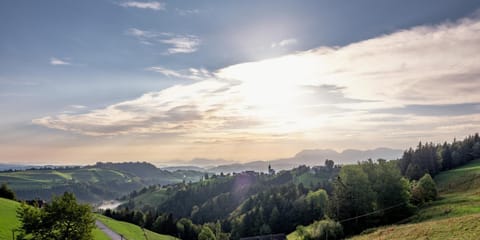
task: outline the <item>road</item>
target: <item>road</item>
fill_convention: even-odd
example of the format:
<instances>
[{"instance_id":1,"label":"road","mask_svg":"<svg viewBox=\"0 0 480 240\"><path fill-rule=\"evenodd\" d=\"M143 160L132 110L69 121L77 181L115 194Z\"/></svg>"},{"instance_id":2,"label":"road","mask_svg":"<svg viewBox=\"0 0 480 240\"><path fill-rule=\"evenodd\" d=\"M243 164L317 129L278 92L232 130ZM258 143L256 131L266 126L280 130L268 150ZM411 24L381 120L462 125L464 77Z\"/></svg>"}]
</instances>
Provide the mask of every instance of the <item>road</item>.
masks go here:
<instances>
[{"instance_id":1,"label":"road","mask_svg":"<svg viewBox=\"0 0 480 240\"><path fill-rule=\"evenodd\" d=\"M125 240L125 238L122 238L121 235L120 235L109 228L104 224L101 221L97 220L96 221L96 226L107 235L108 235L110 239L115 240Z\"/></svg>"}]
</instances>

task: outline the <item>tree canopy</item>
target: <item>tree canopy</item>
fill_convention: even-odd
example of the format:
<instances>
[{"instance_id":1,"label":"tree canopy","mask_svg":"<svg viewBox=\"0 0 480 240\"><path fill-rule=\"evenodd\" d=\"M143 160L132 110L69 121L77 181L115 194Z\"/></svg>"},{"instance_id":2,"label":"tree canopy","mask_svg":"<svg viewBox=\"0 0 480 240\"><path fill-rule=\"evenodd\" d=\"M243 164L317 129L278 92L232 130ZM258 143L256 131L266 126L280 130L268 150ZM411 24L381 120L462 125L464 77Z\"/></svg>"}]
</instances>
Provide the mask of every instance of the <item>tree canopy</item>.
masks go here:
<instances>
[{"instance_id":1,"label":"tree canopy","mask_svg":"<svg viewBox=\"0 0 480 240\"><path fill-rule=\"evenodd\" d=\"M480 157L480 137L478 133L477 134L471 135L460 141L455 140L451 143L436 144L430 143L419 143L415 149L411 148L405 151L402 157L398 162L398 165L403 175L410 179L417 180L421 178L426 173L434 176L441 171L443 171L463 165L470 161Z\"/></svg>"},{"instance_id":2,"label":"tree canopy","mask_svg":"<svg viewBox=\"0 0 480 240\"><path fill-rule=\"evenodd\" d=\"M27 205L24 203L20 206L17 212L21 222L21 228L24 234L31 234L34 239L55 240L53 239L74 240L89 240L93 239L92 235L92 231L95 226L94 223L95 221L89 205L78 204L74 195L71 193L66 192L61 196L54 197L52 201L41 208Z\"/></svg>"},{"instance_id":3,"label":"tree canopy","mask_svg":"<svg viewBox=\"0 0 480 240\"><path fill-rule=\"evenodd\" d=\"M437 190L436 185L434 181L431 176L427 173L416 183L412 191L413 199L416 203L423 204L421 203L432 201L436 199L437 197Z\"/></svg>"},{"instance_id":4,"label":"tree canopy","mask_svg":"<svg viewBox=\"0 0 480 240\"><path fill-rule=\"evenodd\" d=\"M0 188L0 197L3 198L14 200L15 200L16 196L15 197L15 192L9 188L8 187L5 183L3 183Z\"/></svg>"}]
</instances>

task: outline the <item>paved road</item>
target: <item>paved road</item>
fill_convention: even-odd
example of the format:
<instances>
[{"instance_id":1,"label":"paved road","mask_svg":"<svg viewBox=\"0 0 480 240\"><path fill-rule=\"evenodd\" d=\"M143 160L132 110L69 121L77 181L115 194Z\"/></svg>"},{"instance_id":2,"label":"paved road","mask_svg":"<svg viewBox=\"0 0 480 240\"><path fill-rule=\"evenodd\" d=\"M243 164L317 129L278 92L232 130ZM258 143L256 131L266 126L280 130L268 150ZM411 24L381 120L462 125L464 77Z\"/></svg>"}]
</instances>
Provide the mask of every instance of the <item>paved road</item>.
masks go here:
<instances>
[{"instance_id":1,"label":"paved road","mask_svg":"<svg viewBox=\"0 0 480 240\"><path fill-rule=\"evenodd\" d=\"M109 236L110 239L115 240L125 240L120 235L109 228L104 224L101 221L97 220L96 221L96 226L102 231Z\"/></svg>"}]
</instances>

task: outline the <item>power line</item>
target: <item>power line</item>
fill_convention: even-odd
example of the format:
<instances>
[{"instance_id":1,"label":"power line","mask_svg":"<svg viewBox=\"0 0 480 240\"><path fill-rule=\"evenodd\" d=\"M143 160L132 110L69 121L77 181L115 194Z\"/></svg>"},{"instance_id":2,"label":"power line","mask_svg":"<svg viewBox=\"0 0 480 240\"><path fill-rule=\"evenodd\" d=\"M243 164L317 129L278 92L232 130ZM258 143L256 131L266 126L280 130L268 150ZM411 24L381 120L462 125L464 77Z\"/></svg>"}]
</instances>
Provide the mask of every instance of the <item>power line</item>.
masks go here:
<instances>
[{"instance_id":1,"label":"power line","mask_svg":"<svg viewBox=\"0 0 480 240\"><path fill-rule=\"evenodd\" d=\"M401 206L401 205L405 205L407 203L398 203L400 204L393 205L386 208L381 209L371 212L358 216L353 217L345 219L338 221L339 223L346 222L360 218L375 214L376 213L383 211L384 211Z\"/></svg>"}]
</instances>

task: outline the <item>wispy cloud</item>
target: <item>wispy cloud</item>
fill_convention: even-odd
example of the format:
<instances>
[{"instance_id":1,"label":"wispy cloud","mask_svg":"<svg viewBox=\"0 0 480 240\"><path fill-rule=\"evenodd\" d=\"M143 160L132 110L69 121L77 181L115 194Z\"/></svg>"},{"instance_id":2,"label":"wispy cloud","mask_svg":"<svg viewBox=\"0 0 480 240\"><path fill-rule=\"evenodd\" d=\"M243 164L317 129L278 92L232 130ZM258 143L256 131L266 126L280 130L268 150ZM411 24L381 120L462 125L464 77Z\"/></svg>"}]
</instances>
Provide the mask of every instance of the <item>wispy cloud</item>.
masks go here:
<instances>
[{"instance_id":1,"label":"wispy cloud","mask_svg":"<svg viewBox=\"0 0 480 240\"><path fill-rule=\"evenodd\" d=\"M342 142L347 137L362 140L382 138L389 142L410 141L412 136L426 136L434 130L440 134L461 134L476 131L480 128L480 113L475 110L480 102L480 44L480 21L477 17L433 26L420 26L340 47L323 47L267 60L234 65L208 73L210 77L185 85L178 85L156 92L147 93L139 98L80 114L66 114L35 119L33 123L52 128L92 135L102 135L174 133L192 140L258 139L281 138L309 139ZM159 66L146 69L172 77L189 77L194 71L187 70L173 70ZM415 111L428 111L424 108L432 108L431 114L415 114ZM462 111L451 111L452 107L463 106ZM145 36L150 33L137 32L137 35ZM440 118L436 115L445 112Z\"/></svg>"},{"instance_id":2,"label":"wispy cloud","mask_svg":"<svg viewBox=\"0 0 480 240\"><path fill-rule=\"evenodd\" d=\"M152 67L146 68L147 71L151 71L160 73L168 77L182 78L186 79L197 80L205 80L210 78L214 78L214 76L211 72L204 68L192 68L181 70L176 70L170 69L160 66L156 66Z\"/></svg>"},{"instance_id":3,"label":"wispy cloud","mask_svg":"<svg viewBox=\"0 0 480 240\"><path fill-rule=\"evenodd\" d=\"M128 35L137 37L148 38L152 38L157 36L158 35L151 32L142 30L135 28L131 28L124 32Z\"/></svg>"},{"instance_id":4,"label":"wispy cloud","mask_svg":"<svg viewBox=\"0 0 480 240\"><path fill-rule=\"evenodd\" d=\"M84 109L87 107L83 105L71 105L68 107L75 109Z\"/></svg>"},{"instance_id":5,"label":"wispy cloud","mask_svg":"<svg viewBox=\"0 0 480 240\"><path fill-rule=\"evenodd\" d=\"M197 134L197 130L206 131L211 131L231 121L237 120L233 116L238 114L228 113L235 110L225 106L231 102L225 92L230 91L230 83L216 81L202 81L194 84L182 86L178 85L159 92L147 93L137 99L123 102L82 114L63 114L53 117L46 117L33 120L33 123L49 127L88 135L101 136L128 134L136 133L141 134L157 134L161 133L180 134Z\"/></svg>"},{"instance_id":6,"label":"wispy cloud","mask_svg":"<svg viewBox=\"0 0 480 240\"><path fill-rule=\"evenodd\" d=\"M282 47L284 47L297 44L297 39L293 38L288 38L290 39L285 39L278 42L274 42L271 44L271 48Z\"/></svg>"},{"instance_id":7,"label":"wispy cloud","mask_svg":"<svg viewBox=\"0 0 480 240\"><path fill-rule=\"evenodd\" d=\"M200 10L198 9L178 9L177 7L176 11L179 15L184 16L191 15L195 15L200 13Z\"/></svg>"},{"instance_id":8,"label":"wispy cloud","mask_svg":"<svg viewBox=\"0 0 480 240\"><path fill-rule=\"evenodd\" d=\"M159 10L165 10L166 4L161 2L155 1L146 2L132 1L127 1L129 2L125 2L118 4L123 7L136 8L144 9Z\"/></svg>"},{"instance_id":9,"label":"wispy cloud","mask_svg":"<svg viewBox=\"0 0 480 240\"><path fill-rule=\"evenodd\" d=\"M54 66L63 65L71 65L71 64L68 59L62 59L54 57L53 56L50 60L50 64Z\"/></svg>"},{"instance_id":10,"label":"wispy cloud","mask_svg":"<svg viewBox=\"0 0 480 240\"><path fill-rule=\"evenodd\" d=\"M200 44L200 39L197 37L193 35L177 35L171 38L161 40L159 41L163 43L172 46L167 49L167 53L170 54L187 53L191 53L197 51Z\"/></svg>"},{"instance_id":11,"label":"wispy cloud","mask_svg":"<svg viewBox=\"0 0 480 240\"><path fill-rule=\"evenodd\" d=\"M152 31L142 30L135 28L130 28L124 33L138 39L140 43L147 45L155 45L160 44L170 46L166 49L165 54L191 53L197 51L199 46L201 42L200 38L194 35L185 35L177 34L166 32L158 32Z\"/></svg>"},{"instance_id":12,"label":"wispy cloud","mask_svg":"<svg viewBox=\"0 0 480 240\"><path fill-rule=\"evenodd\" d=\"M155 32L143 30L141 30L137 28L130 28L125 31L125 34L133 37L137 38L140 43L147 45L152 45L156 44L159 40L166 36L170 36L172 34L161 32Z\"/></svg>"}]
</instances>

